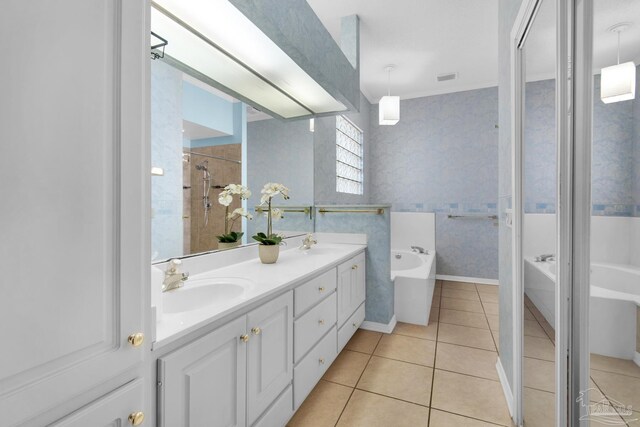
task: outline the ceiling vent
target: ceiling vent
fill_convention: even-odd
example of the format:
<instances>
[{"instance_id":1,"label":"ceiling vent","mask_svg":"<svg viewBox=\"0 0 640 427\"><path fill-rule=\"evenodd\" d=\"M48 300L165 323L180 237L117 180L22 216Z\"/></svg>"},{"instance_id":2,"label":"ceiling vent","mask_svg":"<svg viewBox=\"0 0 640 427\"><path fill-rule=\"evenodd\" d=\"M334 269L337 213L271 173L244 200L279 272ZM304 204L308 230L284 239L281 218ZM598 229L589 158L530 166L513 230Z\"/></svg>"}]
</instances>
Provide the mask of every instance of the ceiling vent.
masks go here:
<instances>
[{"instance_id":1,"label":"ceiling vent","mask_svg":"<svg viewBox=\"0 0 640 427\"><path fill-rule=\"evenodd\" d=\"M437 81L440 82L457 79L458 75L457 71L453 73L449 73L441 74L437 75Z\"/></svg>"}]
</instances>

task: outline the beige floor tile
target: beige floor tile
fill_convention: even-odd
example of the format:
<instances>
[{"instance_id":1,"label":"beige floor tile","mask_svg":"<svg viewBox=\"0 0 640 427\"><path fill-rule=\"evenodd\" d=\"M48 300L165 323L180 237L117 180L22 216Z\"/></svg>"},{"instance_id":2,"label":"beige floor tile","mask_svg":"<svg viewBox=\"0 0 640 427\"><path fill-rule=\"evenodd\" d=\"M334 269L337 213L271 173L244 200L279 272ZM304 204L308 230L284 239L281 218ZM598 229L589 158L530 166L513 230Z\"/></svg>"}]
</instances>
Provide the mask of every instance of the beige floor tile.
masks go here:
<instances>
[{"instance_id":1,"label":"beige floor tile","mask_svg":"<svg viewBox=\"0 0 640 427\"><path fill-rule=\"evenodd\" d=\"M439 297L434 297L432 300L431 308L439 308L441 305L441 298Z\"/></svg>"},{"instance_id":2,"label":"beige floor tile","mask_svg":"<svg viewBox=\"0 0 640 427\"><path fill-rule=\"evenodd\" d=\"M442 291L442 289L441 287L437 287L435 288L434 289L434 298L436 298L436 297L441 295Z\"/></svg>"},{"instance_id":3,"label":"beige floor tile","mask_svg":"<svg viewBox=\"0 0 640 427\"><path fill-rule=\"evenodd\" d=\"M333 427L336 423L349 399L353 389L351 388L321 380L306 399L287 425L291 427Z\"/></svg>"},{"instance_id":4,"label":"beige floor tile","mask_svg":"<svg viewBox=\"0 0 640 427\"><path fill-rule=\"evenodd\" d=\"M484 313L478 313L465 311L444 309L443 307L440 316L440 322L484 329L488 329L488 325Z\"/></svg>"},{"instance_id":5,"label":"beige floor tile","mask_svg":"<svg viewBox=\"0 0 640 427\"><path fill-rule=\"evenodd\" d=\"M548 338L544 338L528 336L524 336L524 348L523 353L525 357L529 357L551 361L555 361L555 348L552 343Z\"/></svg>"},{"instance_id":6,"label":"beige floor tile","mask_svg":"<svg viewBox=\"0 0 640 427\"><path fill-rule=\"evenodd\" d=\"M438 322L432 322L426 326L407 323L402 322L398 322L393 330L393 334L409 336L425 339L436 340L438 326Z\"/></svg>"},{"instance_id":7,"label":"beige floor tile","mask_svg":"<svg viewBox=\"0 0 640 427\"><path fill-rule=\"evenodd\" d=\"M478 293L475 289L473 290L450 289L444 288L442 291L442 296L448 298L455 298L467 300L478 301L480 300Z\"/></svg>"},{"instance_id":8,"label":"beige floor tile","mask_svg":"<svg viewBox=\"0 0 640 427\"><path fill-rule=\"evenodd\" d=\"M443 297L441 300L441 308L446 309L465 311L480 313L484 313L482 305L479 301L464 300L455 298L449 298Z\"/></svg>"},{"instance_id":9,"label":"beige floor tile","mask_svg":"<svg viewBox=\"0 0 640 427\"><path fill-rule=\"evenodd\" d=\"M496 349L490 331L482 329L468 327L464 326L441 323L439 328L438 341L483 349L495 351Z\"/></svg>"},{"instance_id":10,"label":"beige floor tile","mask_svg":"<svg viewBox=\"0 0 640 427\"><path fill-rule=\"evenodd\" d=\"M425 407L363 391L356 389L353 394L337 424L338 427L426 427L428 424L428 417L429 409Z\"/></svg>"},{"instance_id":11,"label":"beige floor tile","mask_svg":"<svg viewBox=\"0 0 640 427\"><path fill-rule=\"evenodd\" d=\"M525 307L524 314L524 319L527 320L536 320L535 316L533 315L529 309Z\"/></svg>"},{"instance_id":12,"label":"beige floor tile","mask_svg":"<svg viewBox=\"0 0 640 427\"><path fill-rule=\"evenodd\" d=\"M492 336L494 340L496 347L496 348L499 353L500 349L499 336L499 331L492 331Z\"/></svg>"},{"instance_id":13,"label":"beige floor tile","mask_svg":"<svg viewBox=\"0 0 640 427\"><path fill-rule=\"evenodd\" d=\"M371 354L374 350L380 339L382 335L382 333L358 329L354 335L346 345L345 349L349 350L358 351L364 353Z\"/></svg>"},{"instance_id":14,"label":"beige floor tile","mask_svg":"<svg viewBox=\"0 0 640 427\"><path fill-rule=\"evenodd\" d=\"M547 337L553 342L555 342L555 331L549 324L546 320L539 322Z\"/></svg>"},{"instance_id":15,"label":"beige floor tile","mask_svg":"<svg viewBox=\"0 0 640 427\"><path fill-rule=\"evenodd\" d=\"M497 354L496 352L461 346L440 342L437 347L436 352L436 368L453 372L476 376L489 379L499 380L496 369Z\"/></svg>"},{"instance_id":16,"label":"beige floor tile","mask_svg":"<svg viewBox=\"0 0 640 427\"><path fill-rule=\"evenodd\" d=\"M446 281L443 281L443 290L448 289L455 289L471 291L476 291L476 285L472 283L449 281L444 280Z\"/></svg>"},{"instance_id":17,"label":"beige floor tile","mask_svg":"<svg viewBox=\"0 0 640 427\"><path fill-rule=\"evenodd\" d=\"M435 369L432 403L432 407L474 418L503 425L510 425L511 421L500 382L443 371Z\"/></svg>"},{"instance_id":18,"label":"beige floor tile","mask_svg":"<svg viewBox=\"0 0 640 427\"><path fill-rule=\"evenodd\" d=\"M499 316L497 315L493 315L489 314L487 315L486 315L489 325L490 329L493 331L499 331Z\"/></svg>"},{"instance_id":19,"label":"beige floor tile","mask_svg":"<svg viewBox=\"0 0 640 427\"><path fill-rule=\"evenodd\" d=\"M384 335L376 348L375 355L427 366L433 366L435 354L435 347L436 343L433 341L399 335Z\"/></svg>"},{"instance_id":20,"label":"beige floor tile","mask_svg":"<svg viewBox=\"0 0 640 427\"><path fill-rule=\"evenodd\" d=\"M433 369L428 367L418 365L380 357L373 356L358 383L356 388L396 398L425 406L429 406Z\"/></svg>"},{"instance_id":21,"label":"beige floor tile","mask_svg":"<svg viewBox=\"0 0 640 427\"><path fill-rule=\"evenodd\" d=\"M351 387L355 387L371 356L363 353L347 350L343 350L338 356L334 362L329 368L323 377L325 380Z\"/></svg>"},{"instance_id":22,"label":"beige floor tile","mask_svg":"<svg viewBox=\"0 0 640 427\"><path fill-rule=\"evenodd\" d=\"M627 415L622 414L622 417L627 423L629 427L640 427L640 411L633 411L631 414Z\"/></svg>"},{"instance_id":23,"label":"beige floor tile","mask_svg":"<svg viewBox=\"0 0 640 427\"><path fill-rule=\"evenodd\" d=\"M499 286L495 285L480 284L476 284L476 287L479 293L483 293L498 294L499 292Z\"/></svg>"},{"instance_id":24,"label":"beige floor tile","mask_svg":"<svg viewBox=\"0 0 640 427\"><path fill-rule=\"evenodd\" d=\"M524 386L527 387L549 392L555 392L555 364L554 362L524 357L523 360L523 378Z\"/></svg>"},{"instance_id":25,"label":"beige floor tile","mask_svg":"<svg viewBox=\"0 0 640 427\"><path fill-rule=\"evenodd\" d=\"M488 316L489 314L494 315L499 315L499 304L496 303L484 302L482 304L484 308L484 311Z\"/></svg>"},{"instance_id":26,"label":"beige floor tile","mask_svg":"<svg viewBox=\"0 0 640 427\"><path fill-rule=\"evenodd\" d=\"M619 374L595 370L591 370L591 376L593 380L602 391L610 400L614 400L626 406L630 405L634 408L640 408L640 378L637 378Z\"/></svg>"},{"instance_id":27,"label":"beige floor tile","mask_svg":"<svg viewBox=\"0 0 640 427\"><path fill-rule=\"evenodd\" d=\"M497 425L492 423L488 423L470 418L434 409L431 409L429 426L432 427L491 427Z\"/></svg>"},{"instance_id":28,"label":"beige floor tile","mask_svg":"<svg viewBox=\"0 0 640 427\"><path fill-rule=\"evenodd\" d=\"M590 358L591 362L590 365L591 369L602 371L617 373L640 378L640 367L630 360L619 359L617 358L600 355L592 353Z\"/></svg>"},{"instance_id":29,"label":"beige floor tile","mask_svg":"<svg viewBox=\"0 0 640 427\"><path fill-rule=\"evenodd\" d=\"M526 388L523 389L523 408L525 424L528 427L547 427L555 425L555 394L543 391Z\"/></svg>"},{"instance_id":30,"label":"beige floor tile","mask_svg":"<svg viewBox=\"0 0 640 427\"><path fill-rule=\"evenodd\" d=\"M439 307L432 307L430 312L429 321L430 322L437 322L439 321L440 309Z\"/></svg>"},{"instance_id":31,"label":"beige floor tile","mask_svg":"<svg viewBox=\"0 0 640 427\"><path fill-rule=\"evenodd\" d=\"M540 325L536 320L528 320L524 319L524 335L533 336L537 337L548 338L547 335Z\"/></svg>"},{"instance_id":32,"label":"beige floor tile","mask_svg":"<svg viewBox=\"0 0 640 427\"><path fill-rule=\"evenodd\" d=\"M498 294L489 293L483 292L480 293L480 298L483 303L495 303L495 304L499 303L499 298Z\"/></svg>"}]
</instances>

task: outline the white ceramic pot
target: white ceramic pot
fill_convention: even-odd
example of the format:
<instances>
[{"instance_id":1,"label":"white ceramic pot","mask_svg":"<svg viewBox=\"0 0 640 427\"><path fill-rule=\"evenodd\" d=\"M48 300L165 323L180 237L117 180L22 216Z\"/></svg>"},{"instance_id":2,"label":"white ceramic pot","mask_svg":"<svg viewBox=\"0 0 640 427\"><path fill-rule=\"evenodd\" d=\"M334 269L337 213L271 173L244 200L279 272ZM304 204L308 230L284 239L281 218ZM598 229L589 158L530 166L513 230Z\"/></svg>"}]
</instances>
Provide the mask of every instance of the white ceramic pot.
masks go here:
<instances>
[{"instance_id":1,"label":"white ceramic pot","mask_svg":"<svg viewBox=\"0 0 640 427\"><path fill-rule=\"evenodd\" d=\"M225 250L237 247L240 245L240 241L236 241L238 242L219 242L218 245L218 249L221 250Z\"/></svg>"},{"instance_id":2,"label":"white ceramic pot","mask_svg":"<svg viewBox=\"0 0 640 427\"><path fill-rule=\"evenodd\" d=\"M259 255L260 259L263 264L272 264L276 262L279 256L279 251L280 245L265 245L259 244Z\"/></svg>"}]
</instances>

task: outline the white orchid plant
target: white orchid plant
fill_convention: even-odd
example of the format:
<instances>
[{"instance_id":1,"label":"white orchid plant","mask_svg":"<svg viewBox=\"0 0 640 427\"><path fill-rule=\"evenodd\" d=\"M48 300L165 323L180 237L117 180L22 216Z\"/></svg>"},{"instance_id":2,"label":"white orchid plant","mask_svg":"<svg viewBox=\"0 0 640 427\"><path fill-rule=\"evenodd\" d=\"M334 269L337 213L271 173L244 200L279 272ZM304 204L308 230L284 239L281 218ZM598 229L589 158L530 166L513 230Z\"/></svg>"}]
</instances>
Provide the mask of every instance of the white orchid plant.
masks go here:
<instances>
[{"instance_id":1,"label":"white orchid plant","mask_svg":"<svg viewBox=\"0 0 640 427\"><path fill-rule=\"evenodd\" d=\"M274 183L266 183L261 191L261 206L267 205L266 216L267 214L267 233L260 232L253 236L253 239L259 242L260 244L269 246L282 244L283 236L274 234L272 228L273 221L283 218L283 211L280 209L272 208L272 199L280 194L284 200L289 199L289 189L282 184Z\"/></svg>"},{"instance_id":2,"label":"white orchid plant","mask_svg":"<svg viewBox=\"0 0 640 427\"><path fill-rule=\"evenodd\" d=\"M238 184L228 184L220 193L218 197L218 202L225 207L225 217L224 234L216 237L220 243L234 243L240 240L244 233L240 232L232 231L233 225L239 218L244 217L251 221L252 215L242 208L237 208L230 212L229 211L235 195L237 195L244 200L248 199L251 195L251 191L245 186Z\"/></svg>"}]
</instances>

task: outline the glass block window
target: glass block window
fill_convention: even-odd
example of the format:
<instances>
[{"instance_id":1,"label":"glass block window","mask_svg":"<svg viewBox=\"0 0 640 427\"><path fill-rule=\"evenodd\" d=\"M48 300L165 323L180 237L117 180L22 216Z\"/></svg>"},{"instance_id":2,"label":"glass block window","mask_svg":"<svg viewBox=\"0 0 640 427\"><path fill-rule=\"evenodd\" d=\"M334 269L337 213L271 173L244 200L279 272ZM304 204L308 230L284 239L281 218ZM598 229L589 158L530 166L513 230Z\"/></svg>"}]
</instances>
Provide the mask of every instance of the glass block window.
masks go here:
<instances>
[{"instance_id":1,"label":"glass block window","mask_svg":"<svg viewBox=\"0 0 640 427\"><path fill-rule=\"evenodd\" d=\"M349 120L342 116L336 116L336 192L363 195L363 132Z\"/></svg>"}]
</instances>

